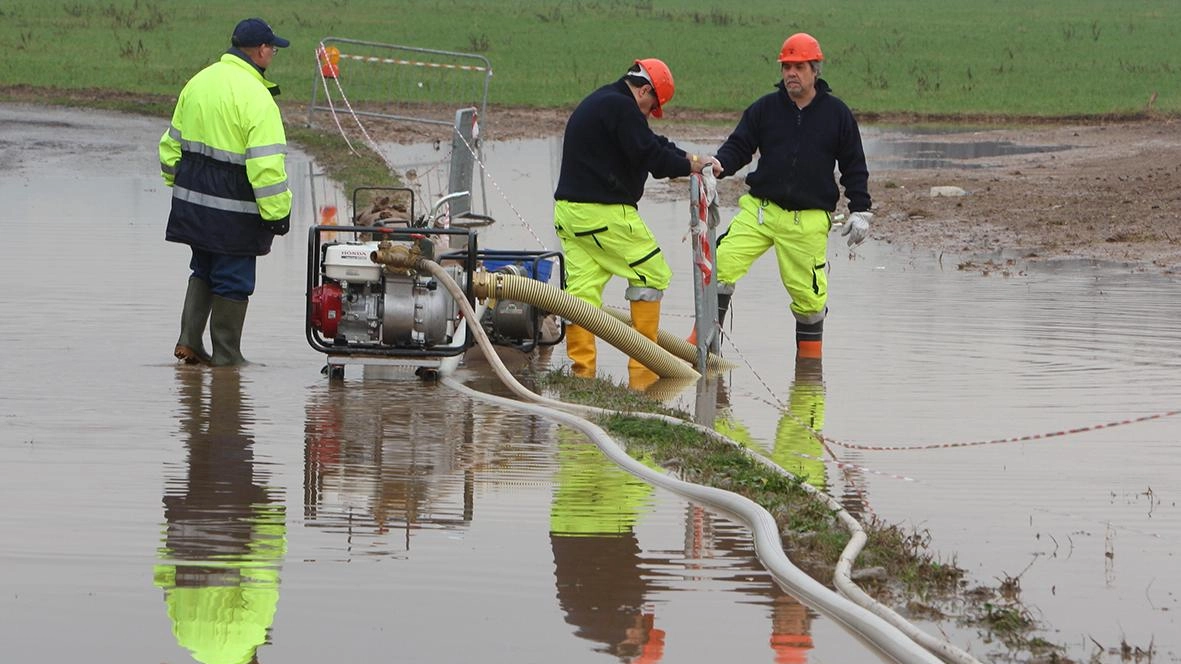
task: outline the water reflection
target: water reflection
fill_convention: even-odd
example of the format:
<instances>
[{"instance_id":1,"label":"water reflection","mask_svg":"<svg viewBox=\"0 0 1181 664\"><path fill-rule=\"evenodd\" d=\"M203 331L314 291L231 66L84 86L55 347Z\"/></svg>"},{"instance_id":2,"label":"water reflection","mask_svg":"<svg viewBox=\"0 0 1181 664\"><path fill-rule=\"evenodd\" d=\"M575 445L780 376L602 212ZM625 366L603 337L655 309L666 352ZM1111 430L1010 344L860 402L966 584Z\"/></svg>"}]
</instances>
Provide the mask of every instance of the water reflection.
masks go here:
<instances>
[{"instance_id":1,"label":"water reflection","mask_svg":"<svg viewBox=\"0 0 1181 664\"><path fill-rule=\"evenodd\" d=\"M515 481L514 474L524 476L537 469L530 456L545 454L542 445L553 437L553 423L464 399L441 387L421 382L412 376L400 381L377 375L382 368L373 368L362 381L331 381L310 391L305 420L304 507L309 526L348 534L348 556L358 553L404 557L411 551L415 532L425 528L464 531L472 524L477 482ZM402 533L397 544L389 542L389 534Z\"/></svg>"},{"instance_id":2,"label":"water reflection","mask_svg":"<svg viewBox=\"0 0 1181 664\"><path fill-rule=\"evenodd\" d=\"M305 514L310 526L344 529L352 535L384 536L393 531L403 532L402 542L393 549L381 548L373 553L410 551L413 531L426 525L461 530L470 524L473 510L472 471L458 465L459 449L471 434L471 414L461 411L462 399L430 399L427 388L410 380L384 382L385 391L376 385L333 381L313 392L305 415Z\"/></svg>"},{"instance_id":3,"label":"water reflection","mask_svg":"<svg viewBox=\"0 0 1181 664\"><path fill-rule=\"evenodd\" d=\"M177 368L175 377L180 398L178 419L188 454L184 477L169 478L163 500L165 519L165 540L158 552L161 562L155 567L155 584L163 590L176 641L203 664L240 664L258 661L256 650L267 641L279 598L279 569L285 553L285 510L280 491L268 485L266 474L257 473L252 450L252 409L248 398L243 395L238 369L201 370L197 368Z\"/></svg>"},{"instance_id":4,"label":"water reflection","mask_svg":"<svg viewBox=\"0 0 1181 664\"><path fill-rule=\"evenodd\" d=\"M858 464L861 455L844 449L839 457L824 437L826 396L822 358L796 358L793 377L787 389L786 399L779 402L779 415L770 445L763 443L733 411L727 386L721 376L699 382L694 405L695 421L711 425L721 433L768 457L778 465L822 492L830 492L848 513L859 521L870 513L865 487L865 468ZM833 465L840 474L833 478L828 477L827 463Z\"/></svg>"},{"instance_id":5,"label":"water reflection","mask_svg":"<svg viewBox=\"0 0 1181 664\"><path fill-rule=\"evenodd\" d=\"M736 419L729 409L728 394L724 389L719 391L719 415L713 424L718 431L760 453L766 453L778 465L821 491L825 491L828 485L824 460L825 449L818 436L824 425L825 395L821 360L817 358L796 359L794 377L776 427L774 441L769 450L765 450L744 424Z\"/></svg>"},{"instance_id":6,"label":"water reflection","mask_svg":"<svg viewBox=\"0 0 1181 664\"><path fill-rule=\"evenodd\" d=\"M686 553L693 558L724 557L734 561L728 580L761 603L769 606L770 618L770 633L768 641L774 662L778 664L805 664L814 646L812 638L812 624L817 614L775 584L755 555L749 538L734 529L733 525L719 519L700 507L690 505L687 520Z\"/></svg>"},{"instance_id":7,"label":"water reflection","mask_svg":"<svg viewBox=\"0 0 1181 664\"><path fill-rule=\"evenodd\" d=\"M866 157L873 167L880 170L895 169L979 168L993 165L979 160L990 157L1057 152L1068 150L1074 147L1069 145L1022 145L1007 141L984 140L967 142L920 140L915 140L912 132L907 132L903 138L893 139L877 136L875 132L867 132L865 145Z\"/></svg>"},{"instance_id":8,"label":"water reflection","mask_svg":"<svg viewBox=\"0 0 1181 664\"><path fill-rule=\"evenodd\" d=\"M594 650L632 664L663 662L667 645L675 652L686 643L694 643L699 636L666 631L661 626L661 614L678 615L683 590L740 592L748 603L765 606L770 623L764 628L772 660L784 664L806 662L813 647L811 629L816 614L775 584L756 557L746 528L692 503L683 507L681 548L670 549L642 546L636 530L643 518L652 514L653 488L620 469L579 436L564 431L558 435L558 469L551 508L551 541L557 597L567 623L575 627L575 635L593 643ZM703 625L727 625L725 616L711 617L705 609Z\"/></svg>"},{"instance_id":9,"label":"water reflection","mask_svg":"<svg viewBox=\"0 0 1181 664\"><path fill-rule=\"evenodd\" d=\"M623 662L655 662L661 659L664 633L654 627L654 610L646 604L652 587L641 571L640 549L634 530L639 515L650 510L652 487L620 469L580 435L564 429L558 437L558 470L551 509L550 540L554 558L557 597L567 623L576 626L576 636L595 642L595 651L610 653Z\"/></svg>"}]
</instances>

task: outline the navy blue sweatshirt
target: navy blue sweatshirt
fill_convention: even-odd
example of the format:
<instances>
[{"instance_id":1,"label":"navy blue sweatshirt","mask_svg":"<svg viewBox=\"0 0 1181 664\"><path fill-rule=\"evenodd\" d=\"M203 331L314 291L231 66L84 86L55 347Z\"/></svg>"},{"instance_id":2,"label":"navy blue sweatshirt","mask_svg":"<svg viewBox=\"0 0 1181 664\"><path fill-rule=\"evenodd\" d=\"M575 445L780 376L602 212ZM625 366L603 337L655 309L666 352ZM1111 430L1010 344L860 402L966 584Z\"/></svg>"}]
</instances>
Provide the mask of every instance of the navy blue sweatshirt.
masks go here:
<instances>
[{"instance_id":1,"label":"navy blue sweatshirt","mask_svg":"<svg viewBox=\"0 0 1181 664\"><path fill-rule=\"evenodd\" d=\"M636 207L643 194L648 174L660 178L689 175L691 168L686 153L666 138L654 133L640 110L626 81L622 78L616 82L599 88L584 99L572 113L565 128L562 159L555 200L584 203L625 204Z\"/></svg>"},{"instance_id":2,"label":"navy blue sweatshirt","mask_svg":"<svg viewBox=\"0 0 1181 664\"><path fill-rule=\"evenodd\" d=\"M785 210L821 209L834 212L840 196L834 176L834 167L839 165L840 183L844 190L850 212L867 211L872 207L868 187L868 171L858 126L850 109L834 95L825 80L816 79L816 95L808 105L800 110L791 99L781 81L773 92L758 99L745 110L738 125L716 154L724 169L723 177L730 175L750 163L756 151L760 154L757 167L745 177L751 196L772 201Z\"/></svg>"}]
</instances>

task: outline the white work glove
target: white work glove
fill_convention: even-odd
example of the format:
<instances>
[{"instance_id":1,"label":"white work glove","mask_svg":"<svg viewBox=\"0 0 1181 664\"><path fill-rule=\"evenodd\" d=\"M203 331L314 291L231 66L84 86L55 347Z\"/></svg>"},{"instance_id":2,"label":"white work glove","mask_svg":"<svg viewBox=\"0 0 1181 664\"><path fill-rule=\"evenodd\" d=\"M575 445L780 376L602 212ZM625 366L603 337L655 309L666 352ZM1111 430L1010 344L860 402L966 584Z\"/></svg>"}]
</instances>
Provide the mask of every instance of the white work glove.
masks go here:
<instances>
[{"instance_id":1,"label":"white work glove","mask_svg":"<svg viewBox=\"0 0 1181 664\"><path fill-rule=\"evenodd\" d=\"M707 158L707 163L711 168L711 173L716 177L720 177L724 171L724 168L720 161L714 156Z\"/></svg>"},{"instance_id":2,"label":"white work glove","mask_svg":"<svg viewBox=\"0 0 1181 664\"><path fill-rule=\"evenodd\" d=\"M870 212L863 211L859 212L852 212L840 235L849 237L847 242L849 247L855 247L864 241L868 235L870 226L870 221L874 215Z\"/></svg>"}]
</instances>

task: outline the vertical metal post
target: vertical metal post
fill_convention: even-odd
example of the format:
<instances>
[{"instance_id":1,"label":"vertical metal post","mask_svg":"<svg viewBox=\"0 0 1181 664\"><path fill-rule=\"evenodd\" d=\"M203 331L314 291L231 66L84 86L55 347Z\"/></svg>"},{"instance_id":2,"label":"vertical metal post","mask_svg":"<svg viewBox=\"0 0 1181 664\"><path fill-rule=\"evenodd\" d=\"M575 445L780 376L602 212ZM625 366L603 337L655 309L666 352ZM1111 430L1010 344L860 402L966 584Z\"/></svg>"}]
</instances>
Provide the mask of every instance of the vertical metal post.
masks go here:
<instances>
[{"instance_id":1,"label":"vertical metal post","mask_svg":"<svg viewBox=\"0 0 1181 664\"><path fill-rule=\"evenodd\" d=\"M690 232L692 244L695 310L695 327L697 343L697 371L705 376L709 353L717 353L720 348L720 325L718 319L717 290L714 265L716 245L716 228L719 216L715 198L712 194L712 182L708 188L704 176L692 173L689 178L690 194Z\"/></svg>"}]
</instances>

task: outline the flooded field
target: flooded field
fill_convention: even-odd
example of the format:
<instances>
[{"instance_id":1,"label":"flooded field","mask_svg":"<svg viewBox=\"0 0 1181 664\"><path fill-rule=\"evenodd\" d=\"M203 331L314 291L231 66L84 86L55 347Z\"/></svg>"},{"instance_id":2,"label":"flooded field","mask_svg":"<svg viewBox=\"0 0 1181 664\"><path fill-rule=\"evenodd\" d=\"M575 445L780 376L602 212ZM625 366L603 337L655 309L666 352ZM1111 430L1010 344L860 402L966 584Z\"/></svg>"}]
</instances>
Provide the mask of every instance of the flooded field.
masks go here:
<instances>
[{"instance_id":1,"label":"flooded field","mask_svg":"<svg viewBox=\"0 0 1181 664\"><path fill-rule=\"evenodd\" d=\"M3 376L0 380L0 611L0 640L25 659L85 662L466 662L475 656L490 662L872 662L873 655L845 630L782 592L758 563L746 528L616 469L581 435L537 416L501 409L394 371L353 368L337 383L319 374L325 360L303 338L307 229L332 193L299 153L289 160L297 207L292 230L259 263L258 291L250 304L242 351L257 364L235 371L176 367L172 358L189 250L163 241L169 194L157 174L158 120L14 107L0 109L0 199L4 204ZM726 355L740 366L723 376L717 409L786 463L825 458L825 484L832 495L855 496L864 511L929 534L931 550L967 569L975 584L1017 580L1021 600L1067 657L1079 661L1121 662L1121 646L1154 650L1152 662L1181 661L1178 475L1181 432L1181 322L1176 281L1107 265L1073 262L987 275L955 269L961 257L906 254L872 241L852 253L835 240L830 247L831 296L822 375L795 376L790 315L771 259L760 261L738 287ZM560 142L543 139L486 145L488 207L497 221L481 238L488 248L556 249L549 214ZM688 281L687 204L677 185L656 185L642 209L678 274L664 304L664 328L689 330L693 303ZM776 433L794 416L784 408L805 385L825 441L808 450L784 445ZM947 635L982 661L1010 661L1003 646L977 631L952 627ZM399 159L417 163L429 199L433 146L399 148ZM600 343L600 374L625 381L626 357ZM485 369L472 365L456 375L470 385L500 390ZM666 395L670 403L695 407L691 389ZM622 304L622 283L613 283L605 300Z\"/></svg>"}]
</instances>

